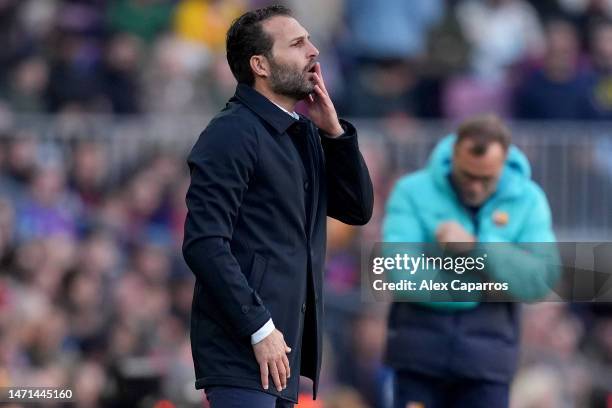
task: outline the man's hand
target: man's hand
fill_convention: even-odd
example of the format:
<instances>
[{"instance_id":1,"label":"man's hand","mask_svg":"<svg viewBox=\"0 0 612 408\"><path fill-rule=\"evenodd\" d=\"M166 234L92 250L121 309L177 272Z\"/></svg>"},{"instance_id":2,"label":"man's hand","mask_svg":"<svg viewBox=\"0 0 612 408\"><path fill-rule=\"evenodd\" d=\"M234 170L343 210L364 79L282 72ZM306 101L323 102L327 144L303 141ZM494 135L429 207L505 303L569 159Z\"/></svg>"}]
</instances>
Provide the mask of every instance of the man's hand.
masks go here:
<instances>
[{"instance_id":1,"label":"man's hand","mask_svg":"<svg viewBox=\"0 0 612 408\"><path fill-rule=\"evenodd\" d=\"M285 342L282 333L276 329L261 341L253 345L255 356L260 368L261 380L263 388L268 390L268 376L271 375L277 390L280 392L287 386L287 380L290 376L290 371L289 362L286 354L292 351Z\"/></svg>"},{"instance_id":2,"label":"man's hand","mask_svg":"<svg viewBox=\"0 0 612 408\"><path fill-rule=\"evenodd\" d=\"M441 223L436 231L436 238L441 247L445 249L450 249L451 251L459 253L468 251L473 249L476 239L476 238L465 230L461 225L454 221Z\"/></svg>"},{"instance_id":3,"label":"man's hand","mask_svg":"<svg viewBox=\"0 0 612 408\"><path fill-rule=\"evenodd\" d=\"M308 115L317 127L333 137L337 137L345 133L339 121L333 104L326 89L323 79L319 61L315 65L315 71L313 74L315 84L314 93L309 95L305 100L306 105L308 109Z\"/></svg>"}]
</instances>

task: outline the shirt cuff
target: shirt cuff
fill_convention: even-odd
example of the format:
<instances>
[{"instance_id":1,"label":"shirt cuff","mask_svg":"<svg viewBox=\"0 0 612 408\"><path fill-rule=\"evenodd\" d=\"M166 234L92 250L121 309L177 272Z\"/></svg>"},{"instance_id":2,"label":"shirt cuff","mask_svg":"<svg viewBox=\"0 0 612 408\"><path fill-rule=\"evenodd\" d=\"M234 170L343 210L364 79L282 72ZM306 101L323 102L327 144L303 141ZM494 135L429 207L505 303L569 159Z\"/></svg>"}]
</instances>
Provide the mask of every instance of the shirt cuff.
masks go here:
<instances>
[{"instance_id":1,"label":"shirt cuff","mask_svg":"<svg viewBox=\"0 0 612 408\"><path fill-rule=\"evenodd\" d=\"M269 319L263 326L254 333L251 336L251 344L254 345L260 342L261 341L275 330L275 327L273 323L272 319Z\"/></svg>"}]
</instances>

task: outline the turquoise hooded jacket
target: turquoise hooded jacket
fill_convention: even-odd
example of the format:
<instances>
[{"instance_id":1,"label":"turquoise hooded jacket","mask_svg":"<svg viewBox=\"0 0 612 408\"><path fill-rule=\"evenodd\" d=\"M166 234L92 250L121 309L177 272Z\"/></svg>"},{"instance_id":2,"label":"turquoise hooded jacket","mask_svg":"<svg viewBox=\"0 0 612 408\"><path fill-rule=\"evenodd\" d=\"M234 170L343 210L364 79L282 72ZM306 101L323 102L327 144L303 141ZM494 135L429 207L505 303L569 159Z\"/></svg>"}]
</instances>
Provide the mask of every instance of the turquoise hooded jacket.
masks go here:
<instances>
[{"instance_id":1,"label":"turquoise hooded jacket","mask_svg":"<svg viewBox=\"0 0 612 408\"><path fill-rule=\"evenodd\" d=\"M386 205L386 214L383 222L382 237L384 242L436 242L435 233L439 225L452 220L461 225L481 243L500 242L513 244L528 243L550 243L555 241L548 201L543 191L531 178L531 169L526 157L516 146L511 145L496 190L475 215L461 203L449 180L452 164L453 147L456 139L456 135L449 135L441 140L434 149L425 168L400 178L390 195ZM491 280L508 282L513 296L528 301L537 300L547 295L558 277L558 270L552 265L558 265L558 256L555 246L549 244L541 245L536 244L527 246L515 245L490 246L487 271ZM449 311L470 309L477 306L479 302L430 302L424 304L432 308Z\"/></svg>"}]
</instances>

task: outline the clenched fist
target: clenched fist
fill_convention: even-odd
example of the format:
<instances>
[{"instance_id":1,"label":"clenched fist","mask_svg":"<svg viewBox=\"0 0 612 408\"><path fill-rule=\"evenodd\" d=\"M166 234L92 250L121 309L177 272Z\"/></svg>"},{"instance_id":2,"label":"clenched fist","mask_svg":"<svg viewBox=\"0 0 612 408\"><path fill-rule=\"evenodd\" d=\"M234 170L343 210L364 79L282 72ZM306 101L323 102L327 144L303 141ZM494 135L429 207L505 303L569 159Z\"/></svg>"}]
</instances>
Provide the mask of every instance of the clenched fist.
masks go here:
<instances>
[{"instance_id":1,"label":"clenched fist","mask_svg":"<svg viewBox=\"0 0 612 408\"><path fill-rule=\"evenodd\" d=\"M442 248L451 250L453 252L460 253L468 251L473 249L476 242L476 238L465 230L461 225L454 221L451 221L440 224L436 231L436 239Z\"/></svg>"}]
</instances>

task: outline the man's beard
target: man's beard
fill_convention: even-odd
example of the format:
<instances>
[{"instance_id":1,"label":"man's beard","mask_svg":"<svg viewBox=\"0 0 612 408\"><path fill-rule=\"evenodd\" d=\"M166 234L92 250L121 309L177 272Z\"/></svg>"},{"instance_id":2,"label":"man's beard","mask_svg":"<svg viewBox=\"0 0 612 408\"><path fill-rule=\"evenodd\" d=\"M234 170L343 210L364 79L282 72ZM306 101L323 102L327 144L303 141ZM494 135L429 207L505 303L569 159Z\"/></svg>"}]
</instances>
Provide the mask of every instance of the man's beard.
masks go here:
<instances>
[{"instance_id":1,"label":"man's beard","mask_svg":"<svg viewBox=\"0 0 612 408\"><path fill-rule=\"evenodd\" d=\"M305 70L299 70L290 66L277 63L273 58L269 59L271 69L270 84L272 91L278 94L290 97L296 100L301 100L305 98L314 91L314 83L307 79L308 72Z\"/></svg>"}]
</instances>

